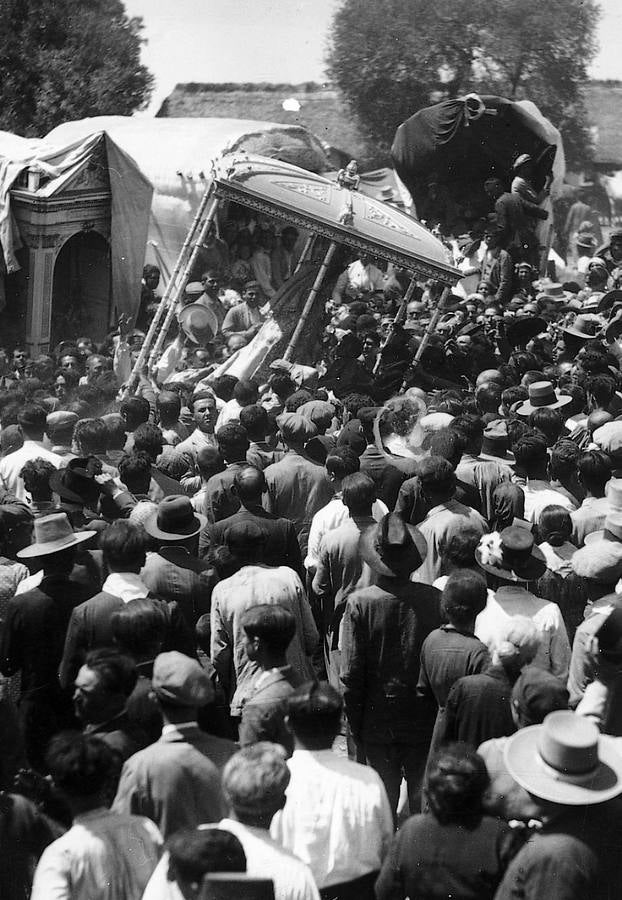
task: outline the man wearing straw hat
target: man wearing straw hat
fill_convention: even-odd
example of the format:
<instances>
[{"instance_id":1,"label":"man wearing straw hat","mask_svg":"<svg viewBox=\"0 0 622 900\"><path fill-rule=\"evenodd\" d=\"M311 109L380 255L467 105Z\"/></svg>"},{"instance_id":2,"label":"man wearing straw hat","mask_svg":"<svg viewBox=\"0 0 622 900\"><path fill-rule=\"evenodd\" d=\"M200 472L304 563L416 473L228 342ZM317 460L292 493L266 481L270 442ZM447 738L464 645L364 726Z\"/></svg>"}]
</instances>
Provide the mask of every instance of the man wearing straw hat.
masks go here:
<instances>
[{"instance_id":1,"label":"man wearing straw hat","mask_svg":"<svg viewBox=\"0 0 622 900\"><path fill-rule=\"evenodd\" d=\"M622 896L622 868L620 864L620 824L622 812L622 758L612 738L600 734L593 723L569 711L560 710L550 713L541 724L521 729L509 739L504 752L505 765L512 778L535 798L543 810L543 827L530 838L511 863L497 892L495 900L507 900L545 898L550 900L613 900Z\"/></svg>"},{"instance_id":2,"label":"man wearing straw hat","mask_svg":"<svg viewBox=\"0 0 622 900\"><path fill-rule=\"evenodd\" d=\"M34 525L34 543L18 552L19 559L40 559L43 569L43 576L40 585L9 600L0 645L0 670L5 677L21 672L20 712L24 729L27 754L32 767L41 767L47 741L60 729L71 723L71 704L69 695L63 693L57 679L57 670L62 657L66 631L73 609L85 599L84 588L70 579L77 547L94 536L96 531L74 532L65 513L55 513L36 519Z\"/></svg>"}]
</instances>

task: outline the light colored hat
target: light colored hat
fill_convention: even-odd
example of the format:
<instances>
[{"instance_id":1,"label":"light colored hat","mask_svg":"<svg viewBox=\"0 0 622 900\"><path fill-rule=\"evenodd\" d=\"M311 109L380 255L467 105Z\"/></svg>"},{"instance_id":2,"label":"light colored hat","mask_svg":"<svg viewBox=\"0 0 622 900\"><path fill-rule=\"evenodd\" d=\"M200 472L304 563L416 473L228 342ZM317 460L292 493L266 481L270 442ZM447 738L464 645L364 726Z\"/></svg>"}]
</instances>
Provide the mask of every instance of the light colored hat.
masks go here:
<instances>
[{"instance_id":1,"label":"light colored hat","mask_svg":"<svg viewBox=\"0 0 622 900\"><path fill-rule=\"evenodd\" d=\"M566 303L568 299L573 297L572 293L564 290L561 283L552 282L542 286L541 292L537 295L536 299L540 301L550 301L562 305Z\"/></svg>"},{"instance_id":2,"label":"light colored hat","mask_svg":"<svg viewBox=\"0 0 622 900\"><path fill-rule=\"evenodd\" d=\"M622 449L622 421L612 421L606 423L594 431L592 438L594 443L598 445L600 449L614 457L618 457Z\"/></svg>"},{"instance_id":3,"label":"light colored hat","mask_svg":"<svg viewBox=\"0 0 622 900\"><path fill-rule=\"evenodd\" d=\"M91 530L75 533L72 528L66 513L54 513L34 520L34 543L16 553L18 558L34 558L48 555L68 549L92 538L98 532Z\"/></svg>"},{"instance_id":4,"label":"light colored hat","mask_svg":"<svg viewBox=\"0 0 622 900\"><path fill-rule=\"evenodd\" d=\"M218 321L214 312L206 307L202 304L197 302L189 304L182 308L178 315L179 325L183 332L194 342L198 344L204 344L209 342L218 331Z\"/></svg>"},{"instance_id":5,"label":"light colored hat","mask_svg":"<svg viewBox=\"0 0 622 900\"><path fill-rule=\"evenodd\" d=\"M585 546L573 553L570 562L574 573L579 576L606 585L615 585L622 575L622 539L618 539L614 532L603 531L586 536Z\"/></svg>"},{"instance_id":6,"label":"light colored hat","mask_svg":"<svg viewBox=\"0 0 622 900\"><path fill-rule=\"evenodd\" d=\"M592 313L586 313L577 316L572 324L562 329L562 334L571 336L587 342L598 340L602 335L605 322L598 316Z\"/></svg>"},{"instance_id":7,"label":"light colored hat","mask_svg":"<svg viewBox=\"0 0 622 900\"><path fill-rule=\"evenodd\" d=\"M425 432L430 433L434 433L442 430L450 425L454 418L453 416L448 413L442 412L431 412L421 418L419 423Z\"/></svg>"},{"instance_id":8,"label":"light colored hat","mask_svg":"<svg viewBox=\"0 0 622 900\"><path fill-rule=\"evenodd\" d=\"M530 384L528 388L528 400L524 401L517 409L518 415L528 416L537 409L545 407L553 409L558 409L573 401L571 396L563 395L555 389L552 383L547 381L541 381Z\"/></svg>"},{"instance_id":9,"label":"light colored hat","mask_svg":"<svg viewBox=\"0 0 622 900\"><path fill-rule=\"evenodd\" d=\"M203 286L201 282L191 282L186 285L185 290L186 295L195 297L200 296L203 292Z\"/></svg>"},{"instance_id":10,"label":"light colored hat","mask_svg":"<svg viewBox=\"0 0 622 900\"><path fill-rule=\"evenodd\" d=\"M622 756L618 751L612 738L600 734L595 724L587 719L567 710L560 710L548 714L542 724L521 729L508 739L504 752L504 761L509 772L516 782L531 794L540 799L566 806L587 806L605 802L622 793Z\"/></svg>"}]
</instances>

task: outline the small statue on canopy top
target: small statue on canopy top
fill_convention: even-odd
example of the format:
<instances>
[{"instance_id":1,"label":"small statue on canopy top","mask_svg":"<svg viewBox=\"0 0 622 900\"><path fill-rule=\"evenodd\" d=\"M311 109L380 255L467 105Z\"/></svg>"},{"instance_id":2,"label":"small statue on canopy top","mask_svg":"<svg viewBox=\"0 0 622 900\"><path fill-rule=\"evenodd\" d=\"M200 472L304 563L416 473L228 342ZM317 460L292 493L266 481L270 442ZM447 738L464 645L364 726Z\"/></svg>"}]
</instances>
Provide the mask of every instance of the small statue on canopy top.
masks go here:
<instances>
[{"instance_id":1,"label":"small statue on canopy top","mask_svg":"<svg viewBox=\"0 0 622 900\"><path fill-rule=\"evenodd\" d=\"M358 190L360 182L360 177L358 173L358 165L356 160L351 160L346 167L339 170L337 178L337 182L340 187L352 190Z\"/></svg>"}]
</instances>

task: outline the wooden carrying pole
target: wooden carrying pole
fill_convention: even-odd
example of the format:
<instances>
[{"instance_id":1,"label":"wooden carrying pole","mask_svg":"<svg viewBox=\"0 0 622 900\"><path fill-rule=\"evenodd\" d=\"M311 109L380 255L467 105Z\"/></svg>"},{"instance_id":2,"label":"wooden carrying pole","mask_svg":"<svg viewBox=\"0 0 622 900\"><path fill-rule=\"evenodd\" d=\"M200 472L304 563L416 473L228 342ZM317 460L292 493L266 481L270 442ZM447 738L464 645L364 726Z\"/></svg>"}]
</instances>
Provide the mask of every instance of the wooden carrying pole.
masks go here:
<instances>
[{"instance_id":1,"label":"wooden carrying pole","mask_svg":"<svg viewBox=\"0 0 622 900\"><path fill-rule=\"evenodd\" d=\"M443 314L446 302L451 293L450 285L446 285L442 293L437 306L432 316L413 359L407 372L414 370L419 363L424 351L428 344L431 336L435 330L441 315ZM403 391L405 388L405 380L401 387Z\"/></svg>"},{"instance_id":2,"label":"wooden carrying pole","mask_svg":"<svg viewBox=\"0 0 622 900\"><path fill-rule=\"evenodd\" d=\"M219 205L219 200L213 196L212 204L206 217L202 224L198 235L194 243L190 257L179 281L174 295L167 310L161 329L157 337L149 358L150 369L154 367L158 360L172 320L178 309L178 301L182 296L190 274L198 256L201 246L207 235L216 215Z\"/></svg>"},{"instance_id":3,"label":"wooden carrying pole","mask_svg":"<svg viewBox=\"0 0 622 900\"><path fill-rule=\"evenodd\" d=\"M337 247L337 242L332 241L328 248L313 285L303 308L300 318L284 353L283 359L290 360L309 316L323 282L332 259Z\"/></svg>"},{"instance_id":4,"label":"wooden carrying pole","mask_svg":"<svg viewBox=\"0 0 622 900\"><path fill-rule=\"evenodd\" d=\"M316 233L311 233L307 239L305 243L301 254L293 274L297 274L304 262L306 262L311 253L313 245L315 241L316 237Z\"/></svg>"},{"instance_id":5,"label":"wooden carrying pole","mask_svg":"<svg viewBox=\"0 0 622 900\"><path fill-rule=\"evenodd\" d=\"M390 329L380 348L378 357L374 367L373 374L376 375L381 364L382 360L382 352L389 342L397 325L403 325L406 318L406 309L408 304L412 298L417 285L416 277L413 275L392 324Z\"/></svg>"},{"instance_id":6,"label":"wooden carrying pole","mask_svg":"<svg viewBox=\"0 0 622 900\"><path fill-rule=\"evenodd\" d=\"M154 342L162 344L176 306L176 301L180 293L177 280L182 270L184 277L181 283L181 292L185 288L191 268L195 261L199 245L205 232L202 227L199 236L194 243L194 250L188 263L188 254L208 204L214 193L214 187L213 182L206 190L204 194L180 252L163 295L149 327L139 354L133 367L130 376L123 392L123 398L127 397L133 392ZM209 226L213 220L217 205L215 201L206 221ZM168 324L163 325L163 320L168 320Z\"/></svg>"}]
</instances>

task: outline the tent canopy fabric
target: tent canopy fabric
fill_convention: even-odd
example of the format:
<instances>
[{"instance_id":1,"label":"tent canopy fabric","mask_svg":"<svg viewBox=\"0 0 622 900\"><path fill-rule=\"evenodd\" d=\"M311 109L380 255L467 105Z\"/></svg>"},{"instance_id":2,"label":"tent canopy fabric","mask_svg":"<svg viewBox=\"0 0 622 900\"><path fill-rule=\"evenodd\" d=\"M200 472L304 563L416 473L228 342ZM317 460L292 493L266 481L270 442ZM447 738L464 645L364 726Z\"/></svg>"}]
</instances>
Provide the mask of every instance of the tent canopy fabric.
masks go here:
<instances>
[{"instance_id":1,"label":"tent canopy fabric","mask_svg":"<svg viewBox=\"0 0 622 900\"><path fill-rule=\"evenodd\" d=\"M84 119L62 124L48 134L47 140L68 142L83 139L94 132L105 131L117 145L133 158L154 187L145 262L154 263L161 268L166 278L173 268L208 183L213 160L226 153L243 150L292 163L314 172L322 172L330 167L321 142L307 128L260 121L211 118L162 118L107 116Z\"/></svg>"},{"instance_id":2,"label":"tent canopy fabric","mask_svg":"<svg viewBox=\"0 0 622 900\"><path fill-rule=\"evenodd\" d=\"M151 184L129 156L106 134L99 131L86 137L65 142L23 138L0 131L0 244L8 274L15 272L20 268L15 252L23 245L11 212L11 191L24 171L30 168L39 170L43 180L34 195L40 198L49 198L61 193L71 179L86 165L104 142L111 199L111 276L113 301L119 312L133 313L138 302L149 213L153 191Z\"/></svg>"},{"instance_id":3,"label":"tent canopy fabric","mask_svg":"<svg viewBox=\"0 0 622 900\"><path fill-rule=\"evenodd\" d=\"M374 199L356 190L351 191L328 179L282 162L245 154L231 154L221 158L216 164L214 174L217 195L313 232L338 243L347 245L360 253L368 253L408 269L425 278L435 278L449 284L454 283L462 276L448 262L443 244L415 219L395 207Z\"/></svg>"},{"instance_id":4,"label":"tent canopy fabric","mask_svg":"<svg viewBox=\"0 0 622 900\"><path fill-rule=\"evenodd\" d=\"M561 138L554 126L540 114L536 106L528 101L515 102L497 96L469 96L445 101L419 111L398 127L391 150L396 171L417 204L425 200L429 183L436 181L458 195L476 191L483 192L483 181L492 176L499 177L509 188L513 163L520 154L529 153L536 163L536 187L541 188L547 175L552 172L561 184L565 168Z\"/></svg>"}]
</instances>

